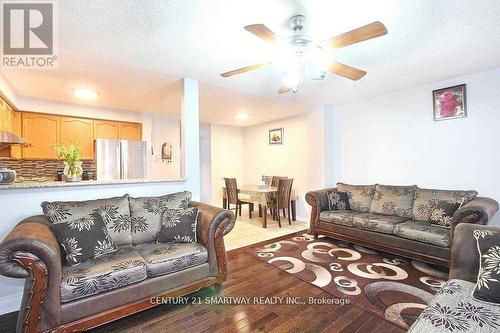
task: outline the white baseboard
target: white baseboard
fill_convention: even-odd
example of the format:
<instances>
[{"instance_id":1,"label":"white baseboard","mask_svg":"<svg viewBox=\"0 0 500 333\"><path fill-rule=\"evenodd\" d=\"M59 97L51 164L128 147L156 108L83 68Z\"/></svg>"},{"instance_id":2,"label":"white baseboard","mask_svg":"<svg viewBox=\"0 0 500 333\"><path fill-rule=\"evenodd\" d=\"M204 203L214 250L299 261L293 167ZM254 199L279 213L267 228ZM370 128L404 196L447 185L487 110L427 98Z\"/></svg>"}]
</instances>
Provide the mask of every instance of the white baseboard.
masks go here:
<instances>
[{"instance_id":1,"label":"white baseboard","mask_svg":"<svg viewBox=\"0 0 500 333\"><path fill-rule=\"evenodd\" d=\"M12 295L5 297L0 298L0 315L16 311L18 311L21 303L22 298L22 294L18 294L16 295Z\"/></svg>"}]
</instances>

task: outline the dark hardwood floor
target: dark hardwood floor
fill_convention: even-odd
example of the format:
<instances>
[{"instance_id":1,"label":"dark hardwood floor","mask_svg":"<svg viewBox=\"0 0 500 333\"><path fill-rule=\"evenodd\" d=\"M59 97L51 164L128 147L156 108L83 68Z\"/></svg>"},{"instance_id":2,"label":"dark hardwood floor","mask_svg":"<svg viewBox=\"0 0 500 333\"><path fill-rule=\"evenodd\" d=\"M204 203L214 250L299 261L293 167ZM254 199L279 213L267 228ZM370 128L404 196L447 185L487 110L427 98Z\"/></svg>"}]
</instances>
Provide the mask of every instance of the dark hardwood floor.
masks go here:
<instances>
[{"instance_id":1,"label":"dark hardwood floor","mask_svg":"<svg viewBox=\"0 0 500 333\"><path fill-rule=\"evenodd\" d=\"M277 305L251 303L253 304L225 305L204 304L196 305L163 305L92 330L93 333L116 332L126 333L139 332L143 333L164 332L315 332L341 332L376 333L405 332L402 329L351 304L340 305L298 304ZM213 296L230 297L300 297L302 301L307 301L309 297L322 298L334 298L330 294L285 272L275 268L245 253L244 248L228 252L228 278L219 291L215 288L205 288L192 296L204 298ZM1 317L0 331L9 332L15 328L15 321L11 316L8 323Z\"/></svg>"}]
</instances>

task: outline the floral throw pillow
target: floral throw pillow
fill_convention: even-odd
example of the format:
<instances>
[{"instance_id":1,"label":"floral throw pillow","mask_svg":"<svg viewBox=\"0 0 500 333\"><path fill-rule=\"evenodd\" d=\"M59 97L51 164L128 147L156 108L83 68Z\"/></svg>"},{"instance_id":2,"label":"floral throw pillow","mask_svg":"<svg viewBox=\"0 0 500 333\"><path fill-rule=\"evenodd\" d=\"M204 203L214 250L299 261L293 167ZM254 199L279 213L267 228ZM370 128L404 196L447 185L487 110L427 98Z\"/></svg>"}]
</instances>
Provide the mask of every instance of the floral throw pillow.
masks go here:
<instances>
[{"instance_id":1,"label":"floral throw pillow","mask_svg":"<svg viewBox=\"0 0 500 333\"><path fill-rule=\"evenodd\" d=\"M461 203L452 202L448 201L440 201L432 211L431 210L430 221L431 223L445 227L450 228L452 218L455 212L461 207Z\"/></svg>"},{"instance_id":2,"label":"floral throw pillow","mask_svg":"<svg viewBox=\"0 0 500 333\"><path fill-rule=\"evenodd\" d=\"M132 242L134 245L144 243L153 242L158 239L164 214L171 209L184 209L188 208L189 203L192 197L191 193L186 191L154 197L150 197L130 198L131 225L132 237Z\"/></svg>"},{"instance_id":3,"label":"floral throw pillow","mask_svg":"<svg viewBox=\"0 0 500 333\"><path fill-rule=\"evenodd\" d=\"M500 304L500 233L487 230L474 230L473 235L476 240L480 258L479 272L478 273L477 282L473 292L473 296L476 300Z\"/></svg>"},{"instance_id":4,"label":"floral throw pillow","mask_svg":"<svg viewBox=\"0 0 500 333\"><path fill-rule=\"evenodd\" d=\"M98 214L87 216L61 223L53 224L52 227L57 239L63 250L64 259L68 265L74 266L89 260L117 250L116 246L109 235L102 216Z\"/></svg>"},{"instance_id":5,"label":"floral throw pillow","mask_svg":"<svg viewBox=\"0 0 500 333\"><path fill-rule=\"evenodd\" d=\"M349 199L348 195L346 192L334 191L328 191L327 193L329 205L329 209L330 211L339 210L350 210Z\"/></svg>"},{"instance_id":6,"label":"floral throw pillow","mask_svg":"<svg viewBox=\"0 0 500 333\"><path fill-rule=\"evenodd\" d=\"M162 214L161 227L157 242L158 243L176 242L181 243L191 243L197 241L196 235L198 216L199 215L198 208L187 208L183 209L168 209Z\"/></svg>"}]
</instances>

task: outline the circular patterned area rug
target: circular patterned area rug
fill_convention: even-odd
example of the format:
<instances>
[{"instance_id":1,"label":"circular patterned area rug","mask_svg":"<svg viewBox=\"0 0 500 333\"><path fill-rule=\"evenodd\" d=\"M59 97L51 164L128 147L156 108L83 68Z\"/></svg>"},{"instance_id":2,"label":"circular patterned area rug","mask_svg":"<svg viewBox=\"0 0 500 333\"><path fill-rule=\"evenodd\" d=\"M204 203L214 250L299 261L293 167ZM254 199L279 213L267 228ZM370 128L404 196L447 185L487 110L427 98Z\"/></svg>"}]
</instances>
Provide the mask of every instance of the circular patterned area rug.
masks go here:
<instances>
[{"instance_id":1,"label":"circular patterned area rug","mask_svg":"<svg viewBox=\"0 0 500 333\"><path fill-rule=\"evenodd\" d=\"M321 237L315 240L312 235L304 234L299 236L258 247L249 249L248 253L307 282L317 286L336 297L349 299L350 303L406 329L414 322L436 293L444 284L447 280L448 272L446 268L438 267L418 261L393 255L325 237Z\"/></svg>"}]
</instances>

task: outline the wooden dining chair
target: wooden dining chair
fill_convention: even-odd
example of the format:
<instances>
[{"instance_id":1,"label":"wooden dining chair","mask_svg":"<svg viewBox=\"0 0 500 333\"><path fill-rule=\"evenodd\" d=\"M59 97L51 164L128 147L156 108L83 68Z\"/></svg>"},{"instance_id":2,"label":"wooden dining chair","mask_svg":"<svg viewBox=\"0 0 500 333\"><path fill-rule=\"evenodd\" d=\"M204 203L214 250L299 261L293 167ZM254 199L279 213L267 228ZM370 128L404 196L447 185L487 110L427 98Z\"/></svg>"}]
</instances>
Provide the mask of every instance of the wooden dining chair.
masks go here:
<instances>
[{"instance_id":1,"label":"wooden dining chair","mask_svg":"<svg viewBox=\"0 0 500 333\"><path fill-rule=\"evenodd\" d=\"M273 176L272 175L271 186L276 187L278 186L278 183L280 179L286 179L289 177Z\"/></svg>"},{"instance_id":2,"label":"wooden dining chair","mask_svg":"<svg viewBox=\"0 0 500 333\"><path fill-rule=\"evenodd\" d=\"M273 187L277 187L280 179L288 179L288 177L284 176L286 177L276 176L272 176L271 186ZM285 210L284 208L283 211L283 216L286 217ZM273 214L272 211L271 214Z\"/></svg>"},{"instance_id":3,"label":"wooden dining chair","mask_svg":"<svg viewBox=\"0 0 500 333\"><path fill-rule=\"evenodd\" d=\"M235 210L235 216L241 216L241 210L243 204L249 204L249 218L252 219L253 203L240 200L238 195L238 191L236 178L224 178L226 191L227 205L227 210L233 210L230 208L230 204L236 205Z\"/></svg>"},{"instance_id":4,"label":"wooden dining chair","mask_svg":"<svg viewBox=\"0 0 500 333\"><path fill-rule=\"evenodd\" d=\"M278 184L277 194L275 200L267 204L272 208L273 216L275 218L277 218L279 227L281 228L281 223L280 208L285 212L285 208L288 213L288 219L291 226L291 194L293 179L279 179Z\"/></svg>"},{"instance_id":5,"label":"wooden dining chair","mask_svg":"<svg viewBox=\"0 0 500 333\"><path fill-rule=\"evenodd\" d=\"M272 181L273 177L271 176L267 176L263 175L262 178L262 182L263 180L265 184L269 186L271 186L272 185Z\"/></svg>"}]
</instances>

